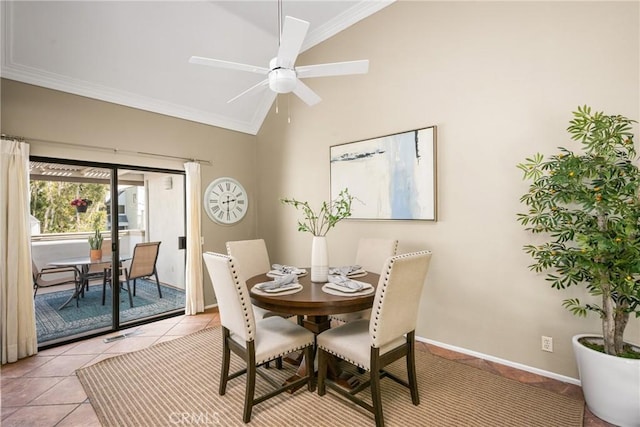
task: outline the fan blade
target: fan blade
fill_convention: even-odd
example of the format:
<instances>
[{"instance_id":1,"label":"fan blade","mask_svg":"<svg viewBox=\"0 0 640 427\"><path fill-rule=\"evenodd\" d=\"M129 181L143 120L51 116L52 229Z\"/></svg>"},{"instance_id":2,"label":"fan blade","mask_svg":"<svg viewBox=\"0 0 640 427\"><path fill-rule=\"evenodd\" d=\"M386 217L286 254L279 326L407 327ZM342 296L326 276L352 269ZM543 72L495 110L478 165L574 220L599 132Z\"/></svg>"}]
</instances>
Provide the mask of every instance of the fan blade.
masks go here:
<instances>
[{"instance_id":1,"label":"fan blade","mask_svg":"<svg viewBox=\"0 0 640 427\"><path fill-rule=\"evenodd\" d=\"M369 60L358 60L356 61L342 62L322 64L296 67L295 70L298 78L306 78L332 76L360 74L365 74L368 72L369 64Z\"/></svg>"},{"instance_id":2,"label":"fan blade","mask_svg":"<svg viewBox=\"0 0 640 427\"><path fill-rule=\"evenodd\" d=\"M189 60L189 63L227 69L237 70L256 73L261 74L267 74L270 70L267 68L244 64L208 58L196 56L192 56Z\"/></svg>"},{"instance_id":3,"label":"fan blade","mask_svg":"<svg viewBox=\"0 0 640 427\"><path fill-rule=\"evenodd\" d=\"M278 67L293 69L297 57L299 53L309 27L309 22L288 16L286 16L281 37L281 41L277 56L276 65Z\"/></svg>"},{"instance_id":4,"label":"fan blade","mask_svg":"<svg viewBox=\"0 0 640 427\"><path fill-rule=\"evenodd\" d=\"M292 93L296 94L302 101L304 101L307 105L312 106L320 102L321 98L312 90L298 78L296 86Z\"/></svg>"},{"instance_id":5,"label":"fan blade","mask_svg":"<svg viewBox=\"0 0 640 427\"><path fill-rule=\"evenodd\" d=\"M238 95L227 101L227 103L231 103L243 96L249 94L251 94L259 92L262 87L267 86L269 81L266 79L244 91Z\"/></svg>"}]
</instances>

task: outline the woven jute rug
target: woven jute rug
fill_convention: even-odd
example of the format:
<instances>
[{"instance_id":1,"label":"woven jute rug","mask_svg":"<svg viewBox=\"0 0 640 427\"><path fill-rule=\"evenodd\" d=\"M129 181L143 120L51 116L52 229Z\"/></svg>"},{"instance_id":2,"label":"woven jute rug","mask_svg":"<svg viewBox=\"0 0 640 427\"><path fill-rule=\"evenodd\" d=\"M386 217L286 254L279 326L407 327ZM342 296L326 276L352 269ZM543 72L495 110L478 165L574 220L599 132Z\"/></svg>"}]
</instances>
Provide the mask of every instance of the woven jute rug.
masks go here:
<instances>
[{"instance_id":1,"label":"woven jute rug","mask_svg":"<svg viewBox=\"0 0 640 427\"><path fill-rule=\"evenodd\" d=\"M245 376L229 381L225 396L218 396L218 389L221 358L221 329L216 327L152 346L146 349L113 357L77 371L78 376L103 426L242 426ZM420 406L412 405L409 391L388 378L382 380L383 409L386 426L483 426L582 426L584 403L580 401L508 379L459 363L418 351L416 358L420 398ZM254 407L250 426L371 426L375 423L371 414L330 392L321 397L304 387L293 394L283 393ZM294 368L286 364L282 371L272 368L267 372L284 379L291 375ZM404 359L392 364L389 370L406 379ZM258 376L256 388L259 394L271 386ZM243 366L243 362L234 356L231 366L232 371Z\"/></svg>"}]
</instances>

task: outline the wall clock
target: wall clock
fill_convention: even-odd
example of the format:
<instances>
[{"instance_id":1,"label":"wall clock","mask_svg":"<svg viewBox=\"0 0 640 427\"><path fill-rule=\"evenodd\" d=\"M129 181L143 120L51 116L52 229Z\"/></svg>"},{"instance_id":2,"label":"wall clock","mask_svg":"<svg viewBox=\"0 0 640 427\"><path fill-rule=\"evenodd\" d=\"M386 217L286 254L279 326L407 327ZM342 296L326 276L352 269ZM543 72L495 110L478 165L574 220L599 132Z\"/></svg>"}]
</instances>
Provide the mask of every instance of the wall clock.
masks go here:
<instances>
[{"instance_id":1,"label":"wall clock","mask_svg":"<svg viewBox=\"0 0 640 427\"><path fill-rule=\"evenodd\" d=\"M233 178L225 177L221 177L211 182L206 189L204 195L204 208L210 219L220 224L228 225L238 223L245 215L248 208L248 197L246 192L242 185Z\"/></svg>"}]
</instances>

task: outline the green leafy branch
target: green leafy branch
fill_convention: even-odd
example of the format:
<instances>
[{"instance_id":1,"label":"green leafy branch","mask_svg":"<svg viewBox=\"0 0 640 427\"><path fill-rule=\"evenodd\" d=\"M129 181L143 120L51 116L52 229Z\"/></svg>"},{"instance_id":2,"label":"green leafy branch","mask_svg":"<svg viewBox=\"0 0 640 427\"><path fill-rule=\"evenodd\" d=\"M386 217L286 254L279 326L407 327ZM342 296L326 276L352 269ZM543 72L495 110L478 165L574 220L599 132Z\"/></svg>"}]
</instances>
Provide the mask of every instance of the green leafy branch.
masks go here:
<instances>
[{"instance_id":1,"label":"green leafy branch","mask_svg":"<svg viewBox=\"0 0 640 427\"><path fill-rule=\"evenodd\" d=\"M323 236L340 221L351 216L351 207L354 197L350 195L347 188L341 191L336 199L330 202L323 201L317 213L312 209L308 202L304 202L291 198L282 198L281 202L292 206L299 210L302 210L304 220L298 220L298 231L309 232L316 236Z\"/></svg>"}]
</instances>

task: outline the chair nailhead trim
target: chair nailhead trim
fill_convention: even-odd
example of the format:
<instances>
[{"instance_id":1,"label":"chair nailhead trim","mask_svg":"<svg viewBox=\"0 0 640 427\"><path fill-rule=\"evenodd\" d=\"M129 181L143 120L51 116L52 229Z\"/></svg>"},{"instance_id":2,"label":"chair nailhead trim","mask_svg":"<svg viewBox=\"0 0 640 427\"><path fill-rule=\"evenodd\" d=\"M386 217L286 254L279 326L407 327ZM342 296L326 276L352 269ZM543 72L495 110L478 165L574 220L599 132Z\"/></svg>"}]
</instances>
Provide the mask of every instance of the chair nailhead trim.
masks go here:
<instances>
[{"instance_id":1,"label":"chair nailhead trim","mask_svg":"<svg viewBox=\"0 0 640 427\"><path fill-rule=\"evenodd\" d=\"M373 321L373 330L372 337L375 341L379 318L381 311L381 307L383 303L385 294L388 284L391 271L396 260L404 258L407 258L422 254L429 253L429 251L420 251L416 252L398 255L391 257L387 269L384 273L384 279L380 293L380 299L377 306L375 308L375 317L370 320Z\"/></svg>"},{"instance_id":2,"label":"chair nailhead trim","mask_svg":"<svg viewBox=\"0 0 640 427\"><path fill-rule=\"evenodd\" d=\"M277 355L271 355L270 357L256 362L256 364L261 364L284 356L294 351L298 351L299 350L304 349L314 344L310 341L305 345L299 346L295 348L289 350L285 352L278 353Z\"/></svg>"},{"instance_id":3,"label":"chair nailhead trim","mask_svg":"<svg viewBox=\"0 0 640 427\"><path fill-rule=\"evenodd\" d=\"M252 341L255 339L254 334L254 329L252 326L250 316L249 309L245 301L245 298L242 291L243 289L242 285L240 282L236 267L231 256L219 255L226 258L229 264L238 294L240 295L240 299L243 310L248 341Z\"/></svg>"},{"instance_id":4,"label":"chair nailhead trim","mask_svg":"<svg viewBox=\"0 0 640 427\"><path fill-rule=\"evenodd\" d=\"M333 355L338 357L343 360L347 361L349 363L359 367L368 371L369 369L362 364L357 362L338 353L330 349L328 349L322 346L317 347Z\"/></svg>"}]
</instances>

